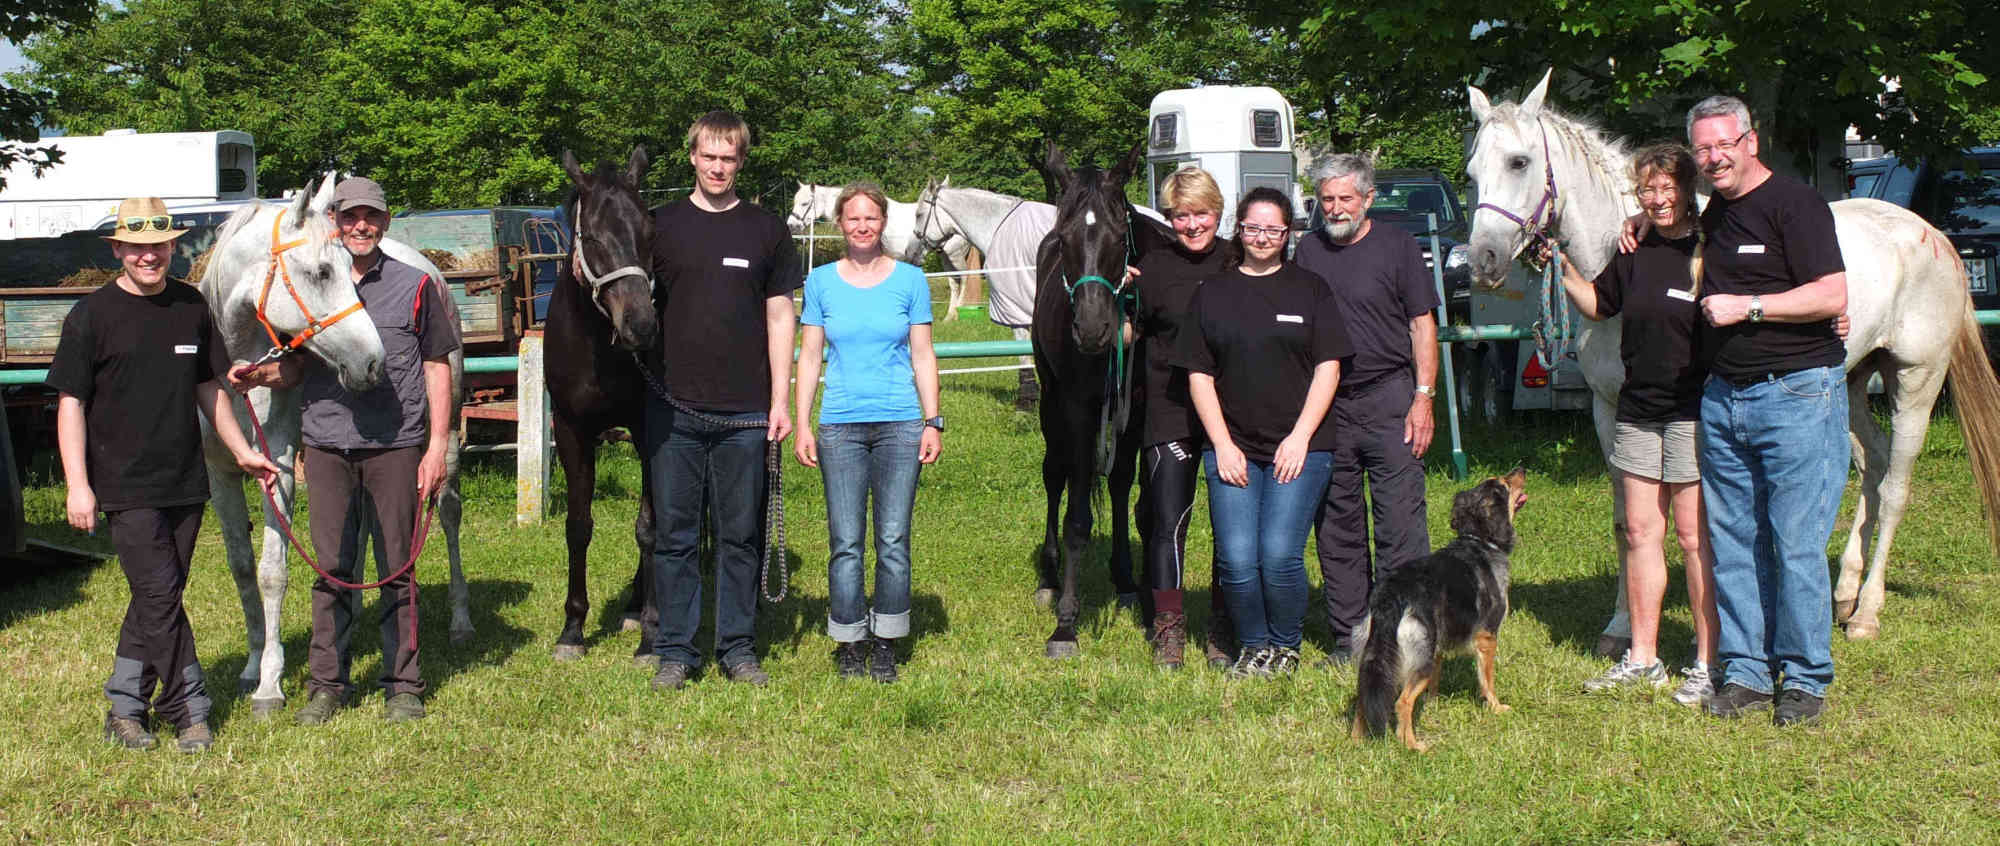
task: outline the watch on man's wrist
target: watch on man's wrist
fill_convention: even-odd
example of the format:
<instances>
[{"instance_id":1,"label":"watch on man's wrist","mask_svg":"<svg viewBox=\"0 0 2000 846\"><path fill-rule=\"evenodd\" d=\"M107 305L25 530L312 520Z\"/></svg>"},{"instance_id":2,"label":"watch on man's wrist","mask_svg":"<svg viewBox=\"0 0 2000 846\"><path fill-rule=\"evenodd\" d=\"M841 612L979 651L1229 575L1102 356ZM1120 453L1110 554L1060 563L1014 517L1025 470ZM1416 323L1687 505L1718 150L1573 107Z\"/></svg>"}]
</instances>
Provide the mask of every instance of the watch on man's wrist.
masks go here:
<instances>
[{"instance_id":1,"label":"watch on man's wrist","mask_svg":"<svg viewBox=\"0 0 2000 846\"><path fill-rule=\"evenodd\" d=\"M1765 314L1761 301L1761 295L1752 295L1747 312L1747 319L1754 323L1763 321Z\"/></svg>"},{"instance_id":2,"label":"watch on man's wrist","mask_svg":"<svg viewBox=\"0 0 2000 846\"><path fill-rule=\"evenodd\" d=\"M1434 400L1436 396L1436 390L1434 386L1430 385L1418 385L1414 388L1415 393Z\"/></svg>"},{"instance_id":3,"label":"watch on man's wrist","mask_svg":"<svg viewBox=\"0 0 2000 846\"><path fill-rule=\"evenodd\" d=\"M941 433L945 431L945 420L943 416L939 415L924 420L924 425Z\"/></svg>"}]
</instances>

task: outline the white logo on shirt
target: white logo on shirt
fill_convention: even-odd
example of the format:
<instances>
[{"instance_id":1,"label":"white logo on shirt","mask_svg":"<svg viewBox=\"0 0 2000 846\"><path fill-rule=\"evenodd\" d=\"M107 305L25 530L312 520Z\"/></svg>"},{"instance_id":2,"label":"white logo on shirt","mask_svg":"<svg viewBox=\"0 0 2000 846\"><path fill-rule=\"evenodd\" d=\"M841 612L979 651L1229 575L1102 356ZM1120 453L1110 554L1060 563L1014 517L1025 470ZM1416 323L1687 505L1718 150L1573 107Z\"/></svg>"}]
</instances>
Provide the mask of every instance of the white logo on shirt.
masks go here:
<instances>
[{"instance_id":1,"label":"white logo on shirt","mask_svg":"<svg viewBox=\"0 0 2000 846\"><path fill-rule=\"evenodd\" d=\"M1693 302L1695 298L1692 290L1672 289L1668 289L1666 293L1668 297L1688 302Z\"/></svg>"},{"instance_id":2,"label":"white logo on shirt","mask_svg":"<svg viewBox=\"0 0 2000 846\"><path fill-rule=\"evenodd\" d=\"M1740 254L1764 254L1766 250L1765 245L1759 244L1747 244L1740 245L1737 251Z\"/></svg>"},{"instance_id":3,"label":"white logo on shirt","mask_svg":"<svg viewBox=\"0 0 2000 846\"><path fill-rule=\"evenodd\" d=\"M181 355L193 355L198 353L198 349L197 345L187 344L182 344L174 346L174 353Z\"/></svg>"},{"instance_id":4,"label":"white logo on shirt","mask_svg":"<svg viewBox=\"0 0 2000 846\"><path fill-rule=\"evenodd\" d=\"M1301 315L1285 314L1277 314L1275 317L1277 322L1281 322L1303 324L1303 319Z\"/></svg>"},{"instance_id":5,"label":"white logo on shirt","mask_svg":"<svg viewBox=\"0 0 2000 846\"><path fill-rule=\"evenodd\" d=\"M722 259L722 264L727 267L746 268L750 266L747 259L731 257L726 257Z\"/></svg>"}]
</instances>

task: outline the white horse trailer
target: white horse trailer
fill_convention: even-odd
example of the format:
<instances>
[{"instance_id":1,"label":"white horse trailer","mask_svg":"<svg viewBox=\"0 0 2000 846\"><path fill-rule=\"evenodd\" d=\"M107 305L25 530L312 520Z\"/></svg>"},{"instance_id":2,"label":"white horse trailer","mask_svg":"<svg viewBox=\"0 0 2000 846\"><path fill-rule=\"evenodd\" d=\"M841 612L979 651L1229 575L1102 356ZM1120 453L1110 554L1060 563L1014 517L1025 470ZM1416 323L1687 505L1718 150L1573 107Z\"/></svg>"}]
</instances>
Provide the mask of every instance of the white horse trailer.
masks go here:
<instances>
[{"instance_id":1,"label":"white horse trailer","mask_svg":"<svg viewBox=\"0 0 2000 846\"><path fill-rule=\"evenodd\" d=\"M1253 187L1273 187L1292 199L1295 213L1303 208L1303 196L1295 180L1294 119L1291 105L1276 89L1260 86L1212 86L1163 91L1152 99L1146 152L1149 205L1159 208L1159 183L1175 170L1192 163L1206 170L1216 181L1223 195L1223 217L1218 230L1225 235L1235 232L1235 201Z\"/></svg>"},{"instance_id":2,"label":"white horse trailer","mask_svg":"<svg viewBox=\"0 0 2000 846\"><path fill-rule=\"evenodd\" d=\"M28 164L17 162L6 171L6 187L0 190L0 239L48 237L91 227L114 209L121 199L139 196L158 196L172 209L202 204L251 199L257 197L255 141L250 134L234 130L170 133L140 133L130 130L115 130L100 136L65 136L46 138L37 146L53 145L63 153L62 161L37 178Z\"/></svg>"}]
</instances>

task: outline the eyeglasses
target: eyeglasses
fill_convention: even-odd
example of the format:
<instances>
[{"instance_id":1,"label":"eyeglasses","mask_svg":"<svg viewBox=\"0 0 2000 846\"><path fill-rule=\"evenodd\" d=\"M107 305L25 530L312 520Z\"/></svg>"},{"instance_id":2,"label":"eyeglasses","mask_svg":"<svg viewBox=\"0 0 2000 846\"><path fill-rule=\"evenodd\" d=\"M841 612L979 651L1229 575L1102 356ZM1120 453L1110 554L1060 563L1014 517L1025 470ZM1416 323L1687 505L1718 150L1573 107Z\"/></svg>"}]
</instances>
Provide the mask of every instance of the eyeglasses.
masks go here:
<instances>
[{"instance_id":1,"label":"eyeglasses","mask_svg":"<svg viewBox=\"0 0 2000 846\"><path fill-rule=\"evenodd\" d=\"M1672 187L1661 189L1647 187L1637 190L1637 197L1643 201L1649 201L1661 198L1678 196L1678 189Z\"/></svg>"},{"instance_id":2,"label":"eyeglasses","mask_svg":"<svg viewBox=\"0 0 2000 846\"><path fill-rule=\"evenodd\" d=\"M1729 152L1736 149L1751 130L1747 129L1732 140L1720 142L1711 146L1702 146L1694 148L1694 155L1697 160L1704 160L1710 158L1718 152Z\"/></svg>"},{"instance_id":3,"label":"eyeglasses","mask_svg":"<svg viewBox=\"0 0 2000 846\"><path fill-rule=\"evenodd\" d=\"M149 229L163 232L172 230L172 219L170 215L157 215L148 217L135 217L125 218L121 223L127 232L138 233Z\"/></svg>"},{"instance_id":4,"label":"eyeglasses","mask_svg":"<svg viewBox=\"0 0 2000 846\"><path fill-rule=\"evenodd\" d=\"M1284 226L1267 227L1250 224L1242 224L1239 228L1244 237L1252 239L1262 240L1283 237L1289 232L1289 228Z\"/></svg>"}]
</instances>

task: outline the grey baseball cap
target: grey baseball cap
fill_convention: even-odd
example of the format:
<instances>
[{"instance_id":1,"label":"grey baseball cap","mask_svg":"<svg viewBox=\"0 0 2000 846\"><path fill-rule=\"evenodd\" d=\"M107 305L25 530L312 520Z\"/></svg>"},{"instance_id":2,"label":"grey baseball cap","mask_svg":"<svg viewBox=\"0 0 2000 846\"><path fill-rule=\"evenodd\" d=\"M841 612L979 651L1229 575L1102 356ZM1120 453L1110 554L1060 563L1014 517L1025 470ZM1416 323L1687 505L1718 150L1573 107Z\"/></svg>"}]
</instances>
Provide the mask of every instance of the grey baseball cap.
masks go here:
<instances>
[{"instance_id":1,"label":"grey baseball cap","mask_svg":"<svg viewBox=\"0 0 2000 846\"><path fill-rule=\"evenodd\" d=\"M356 207L369 207L384 211L388 211L385 193L379 184L373 180L365 177L350 177L337 185L334 197L333 210L337 212Z\"/></svg>"}]
</instances>

